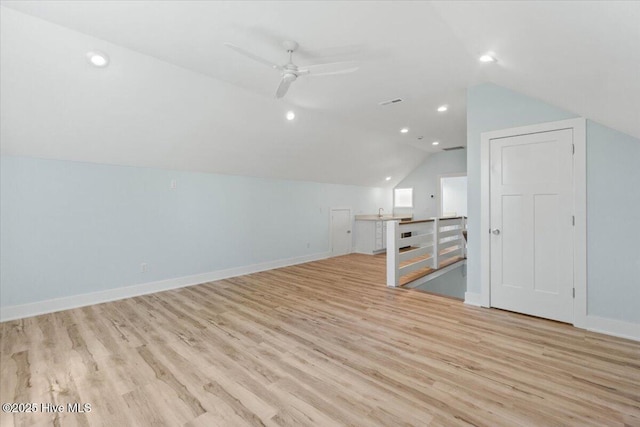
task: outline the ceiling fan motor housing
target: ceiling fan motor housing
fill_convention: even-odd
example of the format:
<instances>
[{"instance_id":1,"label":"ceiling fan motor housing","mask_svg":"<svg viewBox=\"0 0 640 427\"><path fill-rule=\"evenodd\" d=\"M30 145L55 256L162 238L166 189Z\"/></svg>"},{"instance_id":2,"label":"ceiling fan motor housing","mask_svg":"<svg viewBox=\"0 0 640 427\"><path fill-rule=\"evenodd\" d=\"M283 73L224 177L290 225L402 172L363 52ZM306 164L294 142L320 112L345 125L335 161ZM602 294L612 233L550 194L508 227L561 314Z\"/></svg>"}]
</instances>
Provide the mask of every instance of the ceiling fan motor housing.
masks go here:
<instances>
[{"instance_id":1,"label":"ceiling fan motor housing","mask_svg":"<svg viewBox=\"0 0 640 427\"><path fill-rule=\"evenodd\" d=\"M283 66L283 70L282 75L283 79L288 79L286 80L294 81L298 76L298 67L294 64L291 62Z\"/></svg>"},{"instance_id":2,"label":"ceiling fan motor housing","mask_svg":"<svg viewBox=\"0 0 640 427\"><path fill-rule=\"evenodd\" d=\"M295 72L292 72L287 70L283 72L282 77L283 80L288 82L292 82L296 80L298 76L297 75Z\"/></svg>"}]
</instances>

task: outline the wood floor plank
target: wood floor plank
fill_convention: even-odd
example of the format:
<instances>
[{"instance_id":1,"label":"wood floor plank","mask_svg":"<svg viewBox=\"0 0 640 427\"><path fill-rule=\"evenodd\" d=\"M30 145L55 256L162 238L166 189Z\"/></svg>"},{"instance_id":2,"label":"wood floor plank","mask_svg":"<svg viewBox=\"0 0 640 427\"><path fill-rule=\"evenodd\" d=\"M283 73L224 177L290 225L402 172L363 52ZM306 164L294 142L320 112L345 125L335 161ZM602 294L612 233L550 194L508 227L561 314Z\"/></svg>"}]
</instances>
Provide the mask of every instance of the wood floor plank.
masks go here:
<instances>
[{"instance_id":1,"label":"wood floor plank","mask_svg":"<svg viewBox=\"0 0 640 427\"><path fill-rule=\"evenodd\" d=\"M34 402L56 404L91 403L91 413L0 413L1 426L143 426L147 425L224 426L244 425L287 426L428 426L640 426L640 343L581 330L565 324L497 310L466 306L458 301L407 289L390 289L385 286L385 257L354 254L180 289L0 324L0 397L3 402Z\"/></svg>"}]
</instances>

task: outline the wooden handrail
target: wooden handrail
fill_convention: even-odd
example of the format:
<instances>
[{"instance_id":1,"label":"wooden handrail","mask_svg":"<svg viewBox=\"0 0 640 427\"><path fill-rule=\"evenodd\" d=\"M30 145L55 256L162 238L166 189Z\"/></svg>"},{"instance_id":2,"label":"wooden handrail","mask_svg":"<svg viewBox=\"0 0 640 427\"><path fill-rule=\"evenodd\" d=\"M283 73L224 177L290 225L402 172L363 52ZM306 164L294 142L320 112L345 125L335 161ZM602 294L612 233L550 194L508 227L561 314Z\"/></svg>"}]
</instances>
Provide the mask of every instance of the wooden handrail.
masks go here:
<instances>
[{"instance_id":1,"label":"wooden handrail","mask_svg":"<svg viewBox=\"0 0 640 427\"><path fill-rule=\"evenodd\" d=\"M466 221L467 217L465 216L455 216L453 217L436 217L418 220L400 221L401 226L402 225L407 224L411 224L428 222L432 222L436 220L436 219L441 220L445 220L460 219L464 218Z\"/></svg>"}]
</instances>

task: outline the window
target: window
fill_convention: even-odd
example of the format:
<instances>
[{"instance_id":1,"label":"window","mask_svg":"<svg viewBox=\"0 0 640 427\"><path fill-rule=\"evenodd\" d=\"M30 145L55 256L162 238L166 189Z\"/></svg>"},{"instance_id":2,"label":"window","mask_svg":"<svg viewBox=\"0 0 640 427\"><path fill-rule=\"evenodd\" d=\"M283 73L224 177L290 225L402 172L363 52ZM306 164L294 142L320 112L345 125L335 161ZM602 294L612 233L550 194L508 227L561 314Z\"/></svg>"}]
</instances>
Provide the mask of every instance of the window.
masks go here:
<instances>
[{"instance_id":1,"label":"window","mask_svg":"<svg viewBox=\"0 0 640 427\"><path fill-rule=\"evenodd\" d=\"M394 191L394 208L413 208L413 188L396 188Z\"/></svg>"}]
</instances>

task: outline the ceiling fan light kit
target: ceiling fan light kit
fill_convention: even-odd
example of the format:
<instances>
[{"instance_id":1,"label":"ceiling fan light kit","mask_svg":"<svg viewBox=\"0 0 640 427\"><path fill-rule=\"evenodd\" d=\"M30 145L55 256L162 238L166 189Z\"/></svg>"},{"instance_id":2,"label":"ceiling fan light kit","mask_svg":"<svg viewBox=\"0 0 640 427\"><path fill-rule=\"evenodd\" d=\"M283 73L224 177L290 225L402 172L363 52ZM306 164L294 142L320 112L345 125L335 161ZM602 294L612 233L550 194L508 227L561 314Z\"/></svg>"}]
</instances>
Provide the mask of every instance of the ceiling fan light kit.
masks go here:
<instances>
[{"instance_id":1,"label":"ceiling fan light kit","mask_svg":"<svg viewBox=\"0 0 640 427\"><path fill-rule=\"evenodd\" d=\"M285 96L290 86L299 76L308 75L314 76L333 75L350 73L355 71L359 68L352 63L346 62L341 62L316 64L303 67L299 67L293 63L293 54L299 47L298 43L294 41L288 40L283 42L283 46L289 55L289 62L283 65L279 65L263 58L231 43L223 43L228 47L237 52L247 57L272 68L281 71L281 80L276 91L276 98L281 98Z\"/></svg>"}]
</instances>

